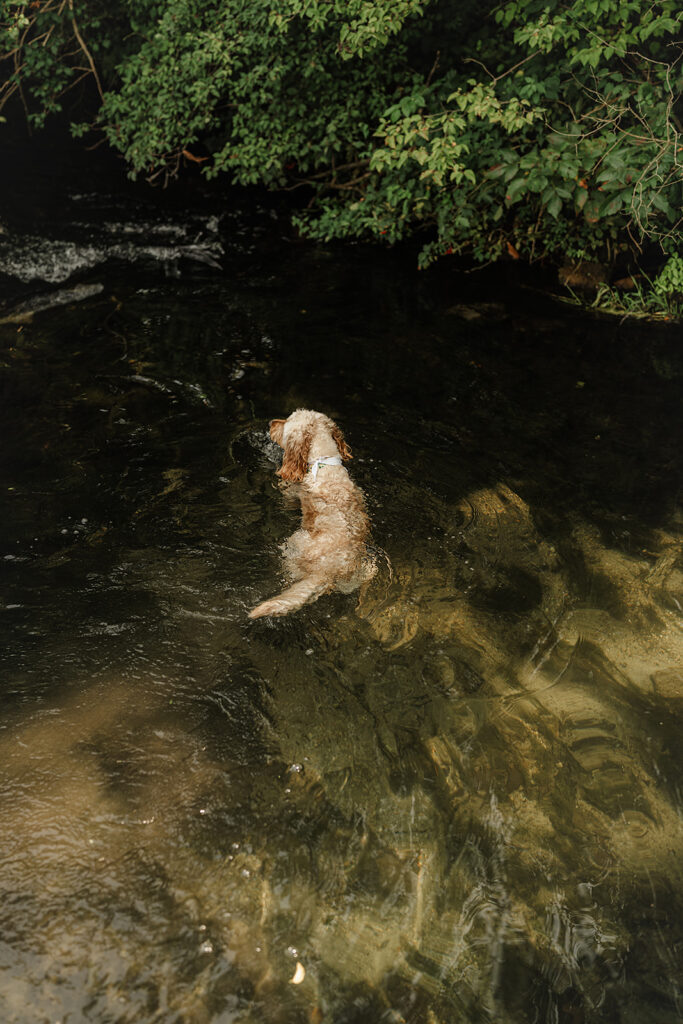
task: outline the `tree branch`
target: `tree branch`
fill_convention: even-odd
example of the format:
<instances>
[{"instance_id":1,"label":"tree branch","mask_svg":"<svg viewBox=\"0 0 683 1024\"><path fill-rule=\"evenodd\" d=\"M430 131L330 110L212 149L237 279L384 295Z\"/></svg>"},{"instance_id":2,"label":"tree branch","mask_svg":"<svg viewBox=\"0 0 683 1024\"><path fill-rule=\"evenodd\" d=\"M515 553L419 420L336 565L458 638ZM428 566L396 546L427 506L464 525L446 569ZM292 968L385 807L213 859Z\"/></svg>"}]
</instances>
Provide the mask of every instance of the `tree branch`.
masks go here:
<instances>
[{"instance_id":1,"label":"tree branch","mask_svg":"<svg viewBox=\"0 0 683 1024\"><path fill-rule=\"evenodd\" d=\"M78 27L75 17L73 0L68 0L71 13L71 18L74 34L89 63L101 99L104 100L104 95L100 81L93 58L80 33Z\"/></svg>"}]
</instances>

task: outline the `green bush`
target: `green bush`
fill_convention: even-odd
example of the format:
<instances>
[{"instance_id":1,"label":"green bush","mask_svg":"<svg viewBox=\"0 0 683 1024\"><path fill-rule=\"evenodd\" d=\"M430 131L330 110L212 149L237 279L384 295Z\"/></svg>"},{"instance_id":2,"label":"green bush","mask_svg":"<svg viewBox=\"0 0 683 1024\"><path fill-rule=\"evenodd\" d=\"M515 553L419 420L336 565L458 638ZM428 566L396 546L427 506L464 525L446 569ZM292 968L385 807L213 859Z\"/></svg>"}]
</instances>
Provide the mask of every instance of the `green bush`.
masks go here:
<instances>
[{"instance_id":1,"label":"green bush","mask_svg":"<svg viewBox=\"0 0 683 1024\"><path fill-rule=\"evenodd\" d=\"M235 182L299 191L305 199L296 221L304 232L322 239L371 237L393 242L417 232L423 240L422 265L449 253L465 253L482 263L506 255L531 261L557 255L610 260L620 251L654 244L669 255L682 252L681 215L683 200L682 10L677 0L568 0L562 6L527 0L484 6L478 0L110 0L1 0L6 75L0 101L20 97L30 119L38 124L63 105L65 92L88 74L102 96L93 122L74 125L75 134L97 129L126 157L132 175L174 175L185 160L201 159L206 176L226 175Z\"/></svg>"},{"instance_id":2,"label":"green bush","mask_svg":"<svg viewBox=\"0 0 683 1024\"><path fill-rule=\"evenodd\" d=\"M679 256L671 256L666 263L653 283L653 288L656 294L669 298L674 297L683 298L683 259Z\"/></svg>"}]
</instances>

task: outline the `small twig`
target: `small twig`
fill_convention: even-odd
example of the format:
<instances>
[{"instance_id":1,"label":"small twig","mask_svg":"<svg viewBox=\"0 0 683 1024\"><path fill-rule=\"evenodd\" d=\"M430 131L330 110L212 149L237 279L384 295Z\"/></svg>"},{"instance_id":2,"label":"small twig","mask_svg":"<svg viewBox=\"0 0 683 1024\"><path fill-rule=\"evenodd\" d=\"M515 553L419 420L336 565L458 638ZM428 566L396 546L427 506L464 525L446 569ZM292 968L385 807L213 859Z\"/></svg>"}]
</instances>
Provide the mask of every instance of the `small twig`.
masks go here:
<instances>
[{"instance_id":1,"label":"small twig","mask_svg":"<svg viewBox=\"0 0 683 1024\"><path fill-rule=\"evenodd\" d=\"M80 70L83 72L76 79L68 83L61 91L56 94L54 98L58 99L77 85L82 80L91 74L90 69L78 68L75 70Z\"/></svg>"},{"instance_id":2,"label":"small twig","mask_svg":"<svg viewBox=\"0 0 683 1024\"><path fill-rule=\"evenodd\" d=\"M441 51L437 50L434 62L425 82L425 87L428 88L439 65L440 59L440 52Z\"/></svg>"},{"instance_id":3,"label":"small twig","mask_svg":"<svg viewBox=\"0 0 683 1024\"><path fill-rule=\"evenodd\" d=\"M335 177L341 171L354 169L358 167L369 165L369 159L362 159L336 166L333 165L332 169ZM308 176L307 181L312 181L323 178L330 174L330 170L328 168L327 170L317 173Z\"/></svg>"},{"instance_id":4,"label":"small twig","mask_svg":"<svg viewBox=\"0 0 683 1024\"><path fill-rule=\"evenodd\" d=\"M529 261L530 263L534 262L536 243L539 227L543 212L545 208L544 204L540 204L538 215L532 238L532 242Z\"/></svg>"},{"instance_id":5,"label":"small twig","mask_svg":"<svg viewBox=\"0 0 683 1024\"><path fill-rule=\"evenodd\" d=\"M474 58L465 58L464 63L474 63L480 65L485 72L489 75L492 80L492 84L495 85L501 80L538 55L542 51L538 50L533 52L523 59L498 76L494 76L482 62Z\"/></svg>"},{"instance_id":6,"label":"small twig","mask_svg":"<svg viewBox=\"0 0 683 1024\"><path fill-rule=\"evenodd\" d=\"M16 89L19 94L24 111L29 136L33 135L30 123L30 118L28 106L19 75L20 71L23 66L19 63L18 52L15 52L14 61L16 79ZM12 91L7 98L12 95Z\"/></svg>"},{"instance_id":7,"label":"small twig","mask_svg":"<svg viewBox=\"0 0 683 1024\"><path fill-rule=\"evenodd\" d=\"M292 185L283 187L282 191L293 191L302 187L306 187L306 186L314 188L320 184L319 182L315 182L310 179L303 179Z\"/></svg>"},{"instance_id":8,"label":"small twig","mask_svg":"<svg viewBox=\"0 0 683 1024\"><path fill-rule=\"evenodd\" d=\"M85 55L89 63L101 99L104 100L104 95L100 81L93 58L79 31L75 17L73 0L68 0L71 13L71 20L75 36Z\"/></svg>"}]
</instances>

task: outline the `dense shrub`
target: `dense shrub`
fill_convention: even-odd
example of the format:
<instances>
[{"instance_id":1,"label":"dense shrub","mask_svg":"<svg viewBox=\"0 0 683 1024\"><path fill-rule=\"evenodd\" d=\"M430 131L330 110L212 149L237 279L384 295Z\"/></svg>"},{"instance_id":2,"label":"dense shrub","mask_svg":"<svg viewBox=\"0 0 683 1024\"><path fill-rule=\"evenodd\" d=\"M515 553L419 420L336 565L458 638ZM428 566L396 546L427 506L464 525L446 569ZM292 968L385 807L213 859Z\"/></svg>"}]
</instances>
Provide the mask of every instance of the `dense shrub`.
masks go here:
<instances>
[{"instance_id":1,"label":"dense shrub","mask_svg":"<svg viewBox=\"0 0 683 1024\"><path fill-rule=\"evenodd\" d=\"M95 127L125 156L132 174L173 175L186 160L201 159L206 175L228 174L234 182L301 191L300 227L317 238L374 236L392 242L420 230L423 234L422 263L451 252L465 252L482 262L506 254L531 260L554 254L611 259L616 252L655 243L666 254L682 253L681 211L683 196L682 10L677 0L571 0L555 6L538 0L517 0L487 5L478 0L106 0L1 0L6 77L0 96L20 98L30 119L39 124L63 103L65 91L89 74L102 97L92 123L73 126L77 134Z\"/></svg>"}]
</instances>

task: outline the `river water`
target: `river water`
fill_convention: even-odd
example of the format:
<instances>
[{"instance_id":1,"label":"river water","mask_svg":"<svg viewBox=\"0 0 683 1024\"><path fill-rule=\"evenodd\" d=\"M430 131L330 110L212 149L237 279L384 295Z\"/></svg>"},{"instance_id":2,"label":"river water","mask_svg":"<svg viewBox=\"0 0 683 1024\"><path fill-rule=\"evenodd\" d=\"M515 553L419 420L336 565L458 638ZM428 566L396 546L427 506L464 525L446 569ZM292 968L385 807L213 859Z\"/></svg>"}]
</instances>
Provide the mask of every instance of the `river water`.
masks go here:
<instances>
[{"instance_id":1,"label":"river water","mask_svg":"<svg viewBox=\"0 0 683 1024\"><path fill-rule=\"evenodd\" d=\"M489 279L417 271L405 255L294 244L273 212L151 210L100 195L76 194L51 230L11 217L0 250L6 299L0 327L2 446L2 583L0 619L0 1018L5 1024L103 1022L114 1024L542 1024L672 1024L683 1019L681 722L683 682L681 515L681 350L675 329L625 325L570 313L529 293L492 292ZM249 621L247 610L281 585L279 545L296 527L298 513L283 502L266 423L301 406L320 409L339 422L355 454L349 470L366 495L382 567L366 593L326 597L286 619Z\"/></svg>"}]
</instances>

